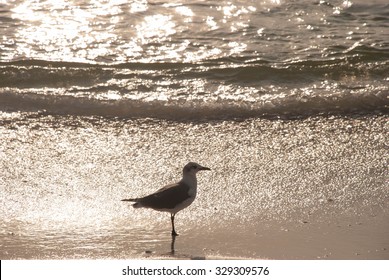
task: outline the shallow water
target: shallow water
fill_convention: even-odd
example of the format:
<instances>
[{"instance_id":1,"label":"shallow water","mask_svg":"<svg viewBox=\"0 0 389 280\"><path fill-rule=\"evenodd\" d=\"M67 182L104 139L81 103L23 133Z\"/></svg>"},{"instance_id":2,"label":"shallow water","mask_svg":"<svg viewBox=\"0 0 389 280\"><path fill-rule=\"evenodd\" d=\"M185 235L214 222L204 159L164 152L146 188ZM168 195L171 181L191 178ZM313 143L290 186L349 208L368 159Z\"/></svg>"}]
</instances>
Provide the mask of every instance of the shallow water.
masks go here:
<instances>
[{"instance_id":1,"label":"shallow water","mask_svg":"<svg viewBox=\"0 0 389 280\"><path fill-rule=\"evenodd\" d=\"M142 209L133 209L128 203L120 202L122 198L141 196L180 179L183 165L190 159L212 168L212 172L198 173L199 188L198 196L191 206L177 215L177 229L180 234L175 243L176 257L208 257L315 258L326 255L322 250L323 234L326 230L333 239L343 239L346 249L341 246L332 249L332 258L388 258L388 195L387 150L388 120L387 116L353 117L319 117L296 120L277 120L251 119L239 121L207 122L200 123L147 120L65 117L37 114L3 113L1 129L1 209L1 258L93 258L170 257L171 246L169 214ZM292 240L301 245L300 249L294 248ZM358 256L358 248L365 248ZM274 246L269 248L270 240Z\"/></svg>"}]
</instances>

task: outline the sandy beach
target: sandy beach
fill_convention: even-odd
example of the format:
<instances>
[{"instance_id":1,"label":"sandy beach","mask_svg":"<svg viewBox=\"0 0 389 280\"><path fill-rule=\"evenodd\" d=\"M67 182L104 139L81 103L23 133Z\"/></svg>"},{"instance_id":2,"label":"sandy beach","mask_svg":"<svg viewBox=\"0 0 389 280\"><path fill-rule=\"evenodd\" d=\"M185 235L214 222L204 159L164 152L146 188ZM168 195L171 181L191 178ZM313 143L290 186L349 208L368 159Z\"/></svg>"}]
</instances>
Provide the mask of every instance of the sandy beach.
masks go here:
<instances>
[{"instance_id":1,"label":"sandy beach","mask_svg":"<svg viewBox=\"0 0 389 280\"><path fill-rule=\"evenodd\" d=\"M93 117L52 116L38 113L10 113L2 112L0 129L0 165L2 172L0 180L0 259L126 259L130 258L217 259L223 258L252 259L389 259L388 157L387 138L389 129L387 116L380 115L345 117L340 116L314 117L290 120L274 119L255 119L203 122L179 122L148 119L139 120ZM198 195L194 203L175 217L179 235L172 243L169 214L143 209L133 209L129 203L120 202L122 198L145 195L180 178L183 164L191 160L210 167L213 172L198 174Z\"/></svg>"}]
</instances>

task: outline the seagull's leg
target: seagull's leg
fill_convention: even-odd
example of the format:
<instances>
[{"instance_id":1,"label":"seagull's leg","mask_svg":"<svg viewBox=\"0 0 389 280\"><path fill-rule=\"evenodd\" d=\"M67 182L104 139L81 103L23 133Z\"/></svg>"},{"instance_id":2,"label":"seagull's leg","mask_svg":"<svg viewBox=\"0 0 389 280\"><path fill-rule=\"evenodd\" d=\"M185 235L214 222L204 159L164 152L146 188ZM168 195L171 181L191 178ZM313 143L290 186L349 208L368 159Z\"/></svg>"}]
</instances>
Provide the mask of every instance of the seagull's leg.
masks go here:
<instances>
[{"instance_id":1,"label":"seagull's leg","mask_svg":"<svg viewBox=\"0 0 389 280\"><path fill-rule=\"evenodd\" d=\"M172 236L178 236L178 235L175 230L174 221L175 213L173 214L171 214L171 218L172 228Z\"/></svg>"}]
</instances>

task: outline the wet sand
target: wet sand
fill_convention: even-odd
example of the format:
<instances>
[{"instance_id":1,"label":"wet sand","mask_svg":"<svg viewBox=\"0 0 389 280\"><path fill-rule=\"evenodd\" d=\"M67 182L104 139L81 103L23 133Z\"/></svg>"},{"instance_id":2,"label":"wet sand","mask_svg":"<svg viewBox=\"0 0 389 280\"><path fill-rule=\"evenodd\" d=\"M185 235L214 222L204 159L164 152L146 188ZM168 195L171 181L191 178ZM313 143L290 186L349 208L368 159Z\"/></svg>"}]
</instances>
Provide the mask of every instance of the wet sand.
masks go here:
<instances>
[{"instance_id":1,"label":"wet sand","mask_svg":"<svg viewBox=\"0 0 389 280\"><path fill-rule=\"evenodd\" d=\"M27 226L18 225L18 229L14 229L10 226L5 229L14 231L3 232L1 238L2 244L1 259L155 259L329 259L374 259L389 259L388 244L388 216L387 212L378 216L352 218L348 217L327 217L326 221L309 220L298 223L276 223L266 222L251 226L232 222L224 227L198 227L194 224L178 223L181 229L180 235L173 239L170 235L169 226L159 222L160 229L154 228L151 224L149 229L133 229L121 230L114 228L90 232L74 229L68 232L48 230L34 231L27 231ZM146 219L149 213L145 213ZM165 216L167 222L169 216Z\"/></svg>"},{"instance_id":2,"label":"wet sand","mask_svg":"<svg viewBox=\"0 0 389 280\"><path fill-rule=\"evenodd\" d=\"M55 117L37 114L2 113L0 129L1 153L0 259L119 259L138 258L227 259L389 259L388 154L387 146L388 120L387 116L341 117L315 117L297 120L268 120L264 119L199 123L181 123L151 120L130 120L78 117ZM180 178L182 166L191 159L212 168L212 173L198 175L199 187L198 196L190 207L177 214L176 225L180 235L171 243L169 214L142 209L133 209L130 204L121 202L122 198L146 194Z\"/></svg>"}]
</instances>

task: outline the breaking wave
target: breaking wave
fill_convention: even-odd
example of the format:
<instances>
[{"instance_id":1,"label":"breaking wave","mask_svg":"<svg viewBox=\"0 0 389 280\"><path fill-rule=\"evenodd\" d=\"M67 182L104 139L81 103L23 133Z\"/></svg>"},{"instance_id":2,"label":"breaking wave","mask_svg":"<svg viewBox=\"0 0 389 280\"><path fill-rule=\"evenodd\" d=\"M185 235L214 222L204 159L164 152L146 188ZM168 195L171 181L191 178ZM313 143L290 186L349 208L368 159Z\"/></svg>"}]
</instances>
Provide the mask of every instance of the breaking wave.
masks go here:
<instances>
[{"instance_id":1,"label":"breaking wave","mask_svg":"<svg viewBox=\"0 0 389 280\"><path fill-rule=\"evenodd\" d=\"M387 73L389 73L388 53L377 49L362 47L347 51L348 56L337 55L321 60L291 61L276 63L252 59L248 57L222 59L198 63L127 63L111 65L30 60L0 63L0 110L21 111L44 111L51 114L91 115L119 117L144 117L178 119L197 119L208 118L213 119L259 117L302 117L319 114L357 114L388 113L389 101L389 90ZM337 50L338 55L347 50Z\"/></svg>"}]
</instances>

